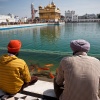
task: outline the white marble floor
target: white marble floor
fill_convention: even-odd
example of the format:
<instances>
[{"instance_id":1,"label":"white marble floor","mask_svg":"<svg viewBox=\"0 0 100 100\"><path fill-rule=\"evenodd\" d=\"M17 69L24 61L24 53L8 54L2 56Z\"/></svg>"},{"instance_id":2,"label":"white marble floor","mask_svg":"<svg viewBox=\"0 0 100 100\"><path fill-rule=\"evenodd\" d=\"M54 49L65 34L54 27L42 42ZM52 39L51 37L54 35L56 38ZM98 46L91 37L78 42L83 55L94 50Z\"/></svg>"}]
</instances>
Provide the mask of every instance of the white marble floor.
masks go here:
<instances>
[{"instance_id":1,"label":"white marble floor","mask_svg":"<svg viewBox=\"0 0 100 100\"><path fill-rule=\"evenodd\" d=\"M52 82L42 81L43 80L39 80L33 85L31 85L25 88L24 87L23 93L26 92L27 93L28 91L28 94L16 93L18 94L14 95L10 98L8 98L8 94L7 96L4 92L0 91L0 96L3 95L1 99L0 97L0 100L50 100L48 99L44 99L38 96L34 96L34 93L42 96L46 96L56 98L55 95L54 91L53 84Z\"/></svg>"}]
</instances>

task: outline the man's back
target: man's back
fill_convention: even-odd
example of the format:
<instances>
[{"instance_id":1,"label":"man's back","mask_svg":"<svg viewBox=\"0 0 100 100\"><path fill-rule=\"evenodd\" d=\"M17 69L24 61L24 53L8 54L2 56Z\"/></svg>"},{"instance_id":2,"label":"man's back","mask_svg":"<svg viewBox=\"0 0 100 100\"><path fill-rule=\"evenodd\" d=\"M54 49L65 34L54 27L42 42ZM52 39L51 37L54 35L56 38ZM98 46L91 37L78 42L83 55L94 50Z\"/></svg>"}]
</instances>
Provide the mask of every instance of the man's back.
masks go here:
<instances>
[{"instance_id":1,"label":"man's back","mask_svg":"<svg viewBox=\"0 0 100 100\"><path fill-rule=\"evenodd\" d=\"M0 89L1 89L6 92L12 94L13 94L19 91L24 83L25 82L29 82L30 80L30 72L29 74L28 68L24 60L20 59L14 55L11 55L7 54L3 56L0 58Z\"/></svg>"},{"instance_id":2,"label":"man's back","mask_svg":"<svg viewBox=\"0 0 100 100\"><path fill-rule=\"evenodd\" d=\"M90 57L86 55L74 55L76 56L69 57L65 57L61 62L61 64L62 70L64 74L65 85L64 89L65 88L61 97L59 98L62 100L99 100L98 95L99 86L100 82L99 84L100 72L100 61L98 59L91 57ZM59 80L57 80L58 82L59 84Z\"/></svg>"}]
</instances>

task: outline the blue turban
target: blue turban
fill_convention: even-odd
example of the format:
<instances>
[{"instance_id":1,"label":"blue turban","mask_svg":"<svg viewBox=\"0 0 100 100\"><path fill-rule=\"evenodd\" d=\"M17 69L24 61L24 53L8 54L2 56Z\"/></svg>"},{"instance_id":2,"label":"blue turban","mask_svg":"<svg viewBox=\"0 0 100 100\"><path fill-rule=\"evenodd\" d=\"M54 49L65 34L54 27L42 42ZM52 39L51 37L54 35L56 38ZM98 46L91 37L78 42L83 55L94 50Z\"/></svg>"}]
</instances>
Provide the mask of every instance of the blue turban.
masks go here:
<instances>
[{"instance_id":1,"label":"blue turban","mask_svg":"<svg viewBox=\"0 0 100 100\"><path fill-rule=\"evenodd\" d=\"M79 40L73 40L70 42L70 46L73 52L88 52L90 49L90 43L85 40L81 39L77 39Z\"/></svg>"}]
</instances>

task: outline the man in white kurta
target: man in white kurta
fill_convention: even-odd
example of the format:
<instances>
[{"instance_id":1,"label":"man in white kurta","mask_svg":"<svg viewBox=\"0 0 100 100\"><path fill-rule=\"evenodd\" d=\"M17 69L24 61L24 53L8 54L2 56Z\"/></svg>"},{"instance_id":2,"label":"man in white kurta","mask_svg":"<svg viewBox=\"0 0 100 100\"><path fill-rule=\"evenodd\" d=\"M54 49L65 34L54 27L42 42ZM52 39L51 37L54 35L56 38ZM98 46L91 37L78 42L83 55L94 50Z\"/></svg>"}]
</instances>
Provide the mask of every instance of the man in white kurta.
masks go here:
<instances>
[{"instance_id":1,"label":"man in white kurta","mask_svg":"<svg viewBox=\"0 0 100 100\"><path fill-rule=\"evenodd\" d=\"M87 55L88 50L89 52L90 46L89 42L88 42L84 40L73 40L75 41L71 41L70 45L72 50L73 50L73 56L67 57L65 57L61 60L60 65L58 69L57 75L54 81L54 86L55 92L59 99L60 100L100 100L99 94L100 82L100 61L97 59L93 57ZM64 89L58 97L57 91L58 91L56 86L55 88L55 84L57 84L60 88L60 86L64 85Z\"/></svg>"}]
</instances>

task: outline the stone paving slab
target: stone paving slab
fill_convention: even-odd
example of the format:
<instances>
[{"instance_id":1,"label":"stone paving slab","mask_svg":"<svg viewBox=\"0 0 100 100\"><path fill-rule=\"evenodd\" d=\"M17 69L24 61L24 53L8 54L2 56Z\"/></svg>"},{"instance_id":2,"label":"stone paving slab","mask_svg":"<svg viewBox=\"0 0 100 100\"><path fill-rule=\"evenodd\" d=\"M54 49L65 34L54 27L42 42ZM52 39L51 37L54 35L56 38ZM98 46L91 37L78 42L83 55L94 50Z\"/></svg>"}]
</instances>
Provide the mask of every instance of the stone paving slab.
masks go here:
<instances>
[{"instance_id":1,"label":"stone paving slab","mask_svg":"<svg viewBox=\"0 0 100 100\"><path fill-rule=\"evenodd\" d=\"M51 82L44 81L40 80L39 80L33 85L29 86L25 88L24 87L24 91L29 91L27 92L35 93L48 96L52 97L56 97L54 91L53 83Z\"/></svg>"},{"instance_id":2,"label":"stone paving slab","mask_svg":"<svg viewBox=\"0 0 100 100\"><path fill-rule=\"evenodd\" d=\"M53 84L54 83L45 81L39 80L33 85L31 85L25 88L24 89L21 93L17 93L16 95L13 95L9 98L8 99L9 95L6 95L6 93L0 90L0 100L56 100L56 97L54 91Z\"/></svg>"}]
</instances>

